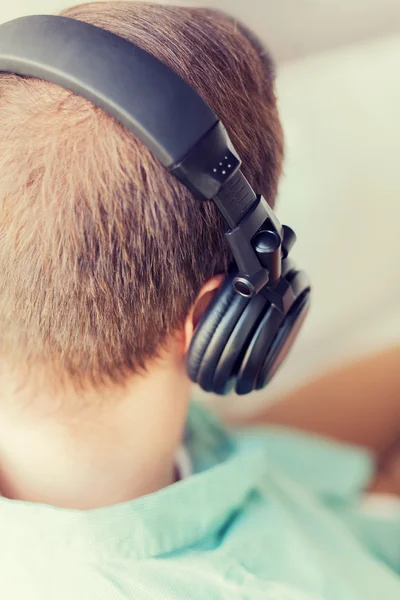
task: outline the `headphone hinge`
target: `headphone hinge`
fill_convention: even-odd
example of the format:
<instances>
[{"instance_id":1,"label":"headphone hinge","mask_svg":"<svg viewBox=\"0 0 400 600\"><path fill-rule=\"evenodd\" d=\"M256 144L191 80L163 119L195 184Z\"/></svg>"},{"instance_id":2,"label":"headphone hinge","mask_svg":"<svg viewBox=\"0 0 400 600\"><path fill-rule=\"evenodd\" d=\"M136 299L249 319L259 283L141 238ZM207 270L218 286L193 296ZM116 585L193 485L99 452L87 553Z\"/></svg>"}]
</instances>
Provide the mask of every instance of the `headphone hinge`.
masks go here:
<instances>
[{"instance_id":1,"label":"headphone hinge","mask_svg":"<svg viewBox=\"0 0 400 600\"><path fill-rule=\"evenodd\" d=\"M249 297L256 295L266 284L273 286L278 282L281 276L282 245L284 237L284 230L272 209L261 195L257 195L256 200L250 210L241 220L236 227L226 231L225 236L229 244L239 271L234 281L235 290L241 295Z\"/></svg>"}]
</instances>

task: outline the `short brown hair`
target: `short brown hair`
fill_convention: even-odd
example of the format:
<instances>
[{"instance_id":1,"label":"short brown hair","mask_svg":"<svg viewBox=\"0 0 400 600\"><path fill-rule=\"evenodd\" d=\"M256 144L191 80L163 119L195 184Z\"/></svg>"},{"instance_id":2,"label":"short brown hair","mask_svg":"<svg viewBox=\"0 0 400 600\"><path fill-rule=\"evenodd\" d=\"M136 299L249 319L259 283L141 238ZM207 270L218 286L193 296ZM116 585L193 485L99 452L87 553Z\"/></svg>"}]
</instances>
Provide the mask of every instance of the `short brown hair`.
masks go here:
<instances>
[{"instance_id":1,"label":"short brown hair","mask_svg":"<svg viewBox=\"0 0 400 600\"><path fill-rule=\"evenodd\" d=\"M179 329L203 283L216 273L225 272L231 257L223 236L224 226L212 202L200 202L172 177L134 136L105 113L83 99L43 81L2 74L0 80L0 351L15 365L51 365L75 381L90 379L96 385L105 379L118 380L148 363L171 333ZM117 33L157 56L196 88L223 121L243 161L243 171L254 187L273 205L283 154L283 139L274 96L272 63L237 23L222 14L210 10L131 2L107 2L81 5L63 12L64 16L83 20Z\"/></svg>"}]
</instances>

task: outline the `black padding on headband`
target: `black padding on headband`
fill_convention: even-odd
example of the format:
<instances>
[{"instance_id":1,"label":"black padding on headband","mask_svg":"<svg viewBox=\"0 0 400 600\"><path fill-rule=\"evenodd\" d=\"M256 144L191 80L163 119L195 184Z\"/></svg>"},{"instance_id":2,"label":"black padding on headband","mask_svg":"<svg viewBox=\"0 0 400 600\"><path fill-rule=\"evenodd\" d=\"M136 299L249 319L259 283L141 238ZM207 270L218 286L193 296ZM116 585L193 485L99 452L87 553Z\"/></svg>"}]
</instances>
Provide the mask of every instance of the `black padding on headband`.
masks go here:
<instances>
[{"instance_id":1,"label":"black padding on headband","mask_svg":"<svg viewBox=\"0 0 400 600\"><path fill-rule=\"evenodd\" d=\"M60 16L27 16L0 25L0 70L24 76L40 78L58 85L88 99L114 117L136 135L166 167L170 168L184 159L201 138L218 122L218 118L191 86L159 60L119 36L84 22Z\"/></svg>"}]
</instances>

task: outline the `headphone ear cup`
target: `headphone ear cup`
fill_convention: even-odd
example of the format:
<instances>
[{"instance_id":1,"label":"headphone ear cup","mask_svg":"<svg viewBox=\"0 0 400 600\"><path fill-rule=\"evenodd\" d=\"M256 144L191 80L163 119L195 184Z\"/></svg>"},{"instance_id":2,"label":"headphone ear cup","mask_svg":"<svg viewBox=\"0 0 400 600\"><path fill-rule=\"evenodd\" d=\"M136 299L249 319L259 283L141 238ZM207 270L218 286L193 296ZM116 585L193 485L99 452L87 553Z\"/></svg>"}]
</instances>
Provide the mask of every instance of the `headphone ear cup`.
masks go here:
<instances>
[{"instance_id":1,"label":"headphone ear cup","mask_svg":"<svg viewBox=\"0 0 400 600\"><path fill-rule=\"evenodd\" d=\"M295 339L301 328L309 307L310 290L308 281L303 272L292 269L285 277L286 281L289 286L286 295L286 304L284 313L271 303L268 308L258 326L248 347L241 366L237 376L235 390L237 394L242 395L264 388L276 372L291 348Z\"/></svg>"},{"instance_id":2,"label":"headphone ear cup","mask_svg":"<svg viewBox=\"0 0 400 600\"><path fill-rule=\"evenodd\" d=\"M186 358L187 373L192 381L199 384L206 391L211 391L212 381L215 368L229 335L249 300L238 295L233 288L233 276L228 276L221 287L215 294L200 321L193 336Z\"/></svg>"},{"instance_id":3,"label":"headphone ear cup","mask_svg":"<svg viewBox=\"0 0 400 600\"><path fill-rule=\"evenodd\" d=\"M255 329L262 316L268 302L263 295L258 294L249 301L246 307L235 325L218 361L213 378L212 391L218 394L227 394L233 388L235 381L235 377L239 368Z\"/></svg>"},{"instance_id":4,"label":"headphone ear cup","mask_svg":"<svg viewBox=\"0 0 400 600\"><path fill-rule=\"evenodd\" d=\"M286 357L294 342L299 332L307 314L310 306L310 290L306 290L295 302L280 327L264 360L258 373L255 389L259 390L264 388L268 384L279 368Z\"/></svg>"},{"instance_id":5,"label":"headphone ear cup","mask_svg":"<svg viewBox=\"0 0 400 600\"><path fill-rule=\"evenodd\" d=\"M189 348L186 361L189 377L205 391L226 395L233 387L238 395L242 395L264 387L276 372L289 350L300 329L308 310L310 286L308 280L303 272L297 271L291 263L284 261L284 271L280 282L271 290L266 289L250 299L243 297L236 293L233 287L234 272L227 276L220 290L217 291L200 321Z\"/></svg>"}]
</instances>

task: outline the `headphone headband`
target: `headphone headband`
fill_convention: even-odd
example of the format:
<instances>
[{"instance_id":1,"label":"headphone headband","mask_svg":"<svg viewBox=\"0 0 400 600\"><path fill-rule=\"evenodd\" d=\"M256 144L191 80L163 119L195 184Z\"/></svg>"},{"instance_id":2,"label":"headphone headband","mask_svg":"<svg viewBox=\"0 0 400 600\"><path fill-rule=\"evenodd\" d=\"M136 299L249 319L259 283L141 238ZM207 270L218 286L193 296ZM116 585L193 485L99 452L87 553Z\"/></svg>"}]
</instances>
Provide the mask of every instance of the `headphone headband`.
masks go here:
<instances>
[{"instance_id":1,"label":"headphone headband","mask_svg":"<svg viewBox=\"0 0 400 600\"><path fill-rule=\"evenodd\" d=\"M264 199L257 196L240 170L241 162L231 143L226 130L208 105L189 84L158 59L121 37L88 23L66 17L37 15L20 18L0 25L0 70L24 76L39 78L59 85L89 100L115 118L141 140L161 162L201 200L213 199L229 228L226 237L240 271L234 285L237 292L247 296L255 295L268 283L278 282L281 273L280 262L282 251L286 255L295 239L291 231L282 227Z\"/></svg>"},{"instance_id":2,"label":"headphone headband","mask_svg":"<svg viewBox=\"0 0 400 600\"><path fill-rule=\"evenodd\" d=\"M197 143L217 123L218 118L197 93L185 81L158 59L117 35L88 23L65 17L35 15L16 19L0 26L0 70L42 79L56 84L86 98L115 118L140 138L165 167L172 168L182 161Z\"/></svg>"},{"instance_id":3,"label":"headphone headband","mask_svg":"<svg viewBox=\"0 0 400 600\"><path fill-rule=\"evenodd\" d=\"M218 118L207 104L189 84L166 65L152 55L119 36L89 23L61 16L34 15L17 19L0 26L0 70L45 80L59 85L89 100L115 118L141 140L160 161L189 187L198 198L211 199L240 168L240 161L233 149L227 134ZM220 162L224 162L226 168L220 169Z\"/></svg>"}]
</instances>

